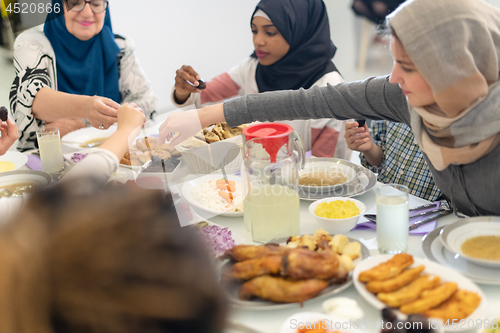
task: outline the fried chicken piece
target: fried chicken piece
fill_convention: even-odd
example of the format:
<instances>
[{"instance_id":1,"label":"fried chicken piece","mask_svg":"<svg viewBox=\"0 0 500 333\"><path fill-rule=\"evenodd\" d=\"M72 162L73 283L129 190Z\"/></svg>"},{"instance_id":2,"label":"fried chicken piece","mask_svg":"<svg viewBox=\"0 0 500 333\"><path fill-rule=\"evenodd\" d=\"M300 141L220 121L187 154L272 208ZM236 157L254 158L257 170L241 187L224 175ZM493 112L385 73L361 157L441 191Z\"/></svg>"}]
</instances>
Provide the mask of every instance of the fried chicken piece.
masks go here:
<instances>
[{"instance_id":1,"label":"fried chicken piece","mask_svg":"<svg viewBox=\"0 0 500 333\"><path fill-rule=\"evenodd\" d=\"M392 258L386 262L380 264L368 270L364 271L359 274L358 280L362 282L376 281L385 280L393 277L397 275L401 272L407 267L413 264L414 261L412 256L408 254L403 253L397 254Z\"/></svg>"},{"instance_id":2,"label":"fried chicken piece","mask_svg":"<svg viewBox=\"0 0 500 333\"><path fill-rule=\"evenodd\" d=\"M440 277L438 276L424 275L411 282L410 284L394 292L388 293L380 293L377 295L378 299L386 304L391 307L398 307L402 305L410 302L418 298L422 291L435 288L440 282Z\"/></svg>"},{"instance_id":3,"label":"fried chicken piece","mask_svg":"<svg viewBox=\"0 0 500 333\"><path fill-rule=\"evenodd\" d=\"M439 306L437 307L423 312L423 314L429 317L438 318L442 319L445 323L448 320L452 321L453 319L460 320L467 318L479 305L481 301L481 297L476 293L460 289L459 289L447 300Z\"/></svg>"},{"instance_id":4,"label":"fried chicken piece","mask_svg":"<svg viewBox=\"0 0 500 333\"><path fill-rule=\"evenodd\" d=\"M303 248L297 248L295 249L290 249L283 255L281 275L289 278L293 280L310 279L315 279L328 280L336 276L338 271L339 263L338 255L331 250L318 252Z\"/></svg>"},{"instance_id":5,"label":"fried chicken piece","mask_svg":"<svg viewBox=\"0 0 500 333\"><path fill-rule=\"evenodd\" d=\"M269 256L274 255L283 255L288 248L281 246L277 244L266 244L261 246L251 245L237 245L230 249L225 252L221 259L230 259L234 261L239 261L239 262L247 260L260 258Z\"/></svg>"},{"instance_id":6,"label":"fried chicken piece","mask_svg":"<svg viewBox=\"0 0 500 333\"><path fill-rule=\"evenodd\" d=\"M420 266L403 271L402 273L392 278L386 280L380 281L371 281L366 284L366 289L371 292L375 294L381 292L387 293L395 291L403 287L411 282L416 279L425 268L424 264Z\"/></svg>"},{"instance_id":7,"label":"fried chicken piece","mask_svg":"<svg viewBox=\"0 0 500 333\"><path fill-rule=\"evenodd\" d=\"M414 301L401 306L400 311L405 314L420 313L427 310L437 306L447 300L458 289L458 285L453 282L448 282L441 285L434 289L423 291L419 298Z\"/></svg>"},{"instance_id":8,"label":"fried chicken piece","mask_svg":"<svg viewBox=\"0 0 500 333\"><path fill-rule=\"evenodd\" d=\"M313 279L297 281L290 281L280 277L275 277L264 275L253 279L244 283L241 287L239 293L239 298L243 300L250 300L257 297L280 303L285 303L302 302L314 297L317 295L328 286L328 282L320 280Z\"/></svg>"},{"instance_id":9,"label":"fried chicken piece","mask_svg":"<svg viewBox=\"0 0 500 333\"><path fill-rule=\"evenodd\" d=\"M282 256L269 256L266 257L248 260L242 262L238 262L233 265L227 270L222 275L223 279L249 280L255 277L265 275L272 275L279 274L281 267Z\"/></svg>"}]
</instances>

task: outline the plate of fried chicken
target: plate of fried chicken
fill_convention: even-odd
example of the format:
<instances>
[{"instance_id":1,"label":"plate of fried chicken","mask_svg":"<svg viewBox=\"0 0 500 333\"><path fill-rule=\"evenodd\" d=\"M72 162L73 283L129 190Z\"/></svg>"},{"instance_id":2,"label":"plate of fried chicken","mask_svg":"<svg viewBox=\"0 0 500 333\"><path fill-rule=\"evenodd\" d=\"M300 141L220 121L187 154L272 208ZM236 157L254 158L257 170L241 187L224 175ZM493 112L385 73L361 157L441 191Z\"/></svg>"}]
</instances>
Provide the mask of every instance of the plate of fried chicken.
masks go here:
<instances>
[{"instance_id":1,"label":"plate of fried chicken","mask_svg":"<svg viewBox=\"0 0 500 333\"><path fill-rule=\"evenodd\" d=\"M349 287L352 283L352 272L357 262L369 256L368 249L354 239L341 235L331 235L322 229L318 229L313 235L307 235L293 236L280 242L261 245L238 245L229 250L224 254L224 258L231 259L221 267L221 283L232 305L236 307L254 310L282 309L297 306L311 299L327 298Z\"/></svg>"}]
</instances>

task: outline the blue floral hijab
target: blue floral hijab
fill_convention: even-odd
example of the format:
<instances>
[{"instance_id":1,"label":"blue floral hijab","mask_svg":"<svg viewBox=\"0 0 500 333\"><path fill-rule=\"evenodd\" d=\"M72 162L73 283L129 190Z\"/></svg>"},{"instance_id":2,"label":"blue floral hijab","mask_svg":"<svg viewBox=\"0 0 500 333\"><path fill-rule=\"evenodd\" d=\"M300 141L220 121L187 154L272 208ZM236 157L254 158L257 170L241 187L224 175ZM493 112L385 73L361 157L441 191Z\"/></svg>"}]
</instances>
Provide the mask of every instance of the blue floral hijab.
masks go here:
<instances>
[{"instance_id":1,"label":"blue floral hijab","mask_svg":"<svg viewBox=\"0 0 500 333\"><path fill-rule=\"evenodd\" d=\"M106 13L104 25L100 33L86 41L81 41L69 32L66 27L64 16L54 12L48 14L44 27L44 31L54 50L56 58L58 90L64 92L72 94L92 96L96 95L106 97L120 103L118 57L120 50L115 41L108 7ZM63 9L63 0L52 0L52 5L59 4Z\"/></svg>"},{"instance_id":2,"label":"blue floral hijab","mask_svg":"<svg viewBox=\"0 0 500 333\"><path fill-rule=\"evenodd\" d=\"M259 92L304 88L308 89L322 77L326 74L337 70L331 59L335 56L336 48L330 37L330 27L326 7L322 0L261 0L252 15L252 20L256 11L260 9L265 12L278 30L290 46L288 53L282 59L271 65L265 66L258 64L256 72L256 79ZM255 51L251 56L256 58Z\"/></svg>"}]
</instances>

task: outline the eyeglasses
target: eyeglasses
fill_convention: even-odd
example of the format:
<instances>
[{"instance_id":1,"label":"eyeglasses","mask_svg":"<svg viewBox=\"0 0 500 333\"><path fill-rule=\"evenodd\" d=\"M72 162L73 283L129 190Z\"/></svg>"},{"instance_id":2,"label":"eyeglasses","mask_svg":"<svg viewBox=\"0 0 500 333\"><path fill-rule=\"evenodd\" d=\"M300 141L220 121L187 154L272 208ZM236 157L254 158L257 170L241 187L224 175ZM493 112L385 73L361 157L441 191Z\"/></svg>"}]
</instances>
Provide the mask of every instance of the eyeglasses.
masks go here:
<instances>
[{"instance_id":1,"label":"eyeglasses","mask_svg":"<svg viewBox=\"0 0 500 333\"><path fill-rule=\"evenodd\" d=\"M85 7L87 3L90 4L91 9L93 13L98 14L103 12L106 11L109 2L105 0L66 0L67 5L69 10L76 12L78 12L82 11Z\"/></svg>"}]
</instances>

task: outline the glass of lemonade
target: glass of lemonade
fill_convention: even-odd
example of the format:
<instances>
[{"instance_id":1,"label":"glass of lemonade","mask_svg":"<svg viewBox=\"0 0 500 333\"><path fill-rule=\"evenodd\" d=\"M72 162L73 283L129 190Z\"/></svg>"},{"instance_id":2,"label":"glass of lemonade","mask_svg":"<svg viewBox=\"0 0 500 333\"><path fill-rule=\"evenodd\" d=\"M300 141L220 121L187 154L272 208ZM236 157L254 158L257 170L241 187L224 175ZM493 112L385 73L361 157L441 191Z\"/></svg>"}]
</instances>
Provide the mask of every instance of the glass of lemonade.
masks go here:
<instances>
[{"instance_id":1,"label":"glass of lemonade","mask_svg":"<svg viewBox=\"0 0 500 333\"><path fill-rule=\"evenodd\" d=\"M63 158L59 129L56 127L44 127L36 132L37 136L38 143L42 167L43 171L53 174L58 173L64 170L64 156Z\"/></svg>"},{"instance_id":2,"label":"glass of lemonade","mask_svg":"<svg viewBox=\"0 0 500 333\"><path fill-rule=\"evenodd\" d=\"M396 184L383 185L376 189L376 225L378 249L381 254L395 254L407 251L409 231L409 190L407 186Z\"/></svg>"}]
</instances>

